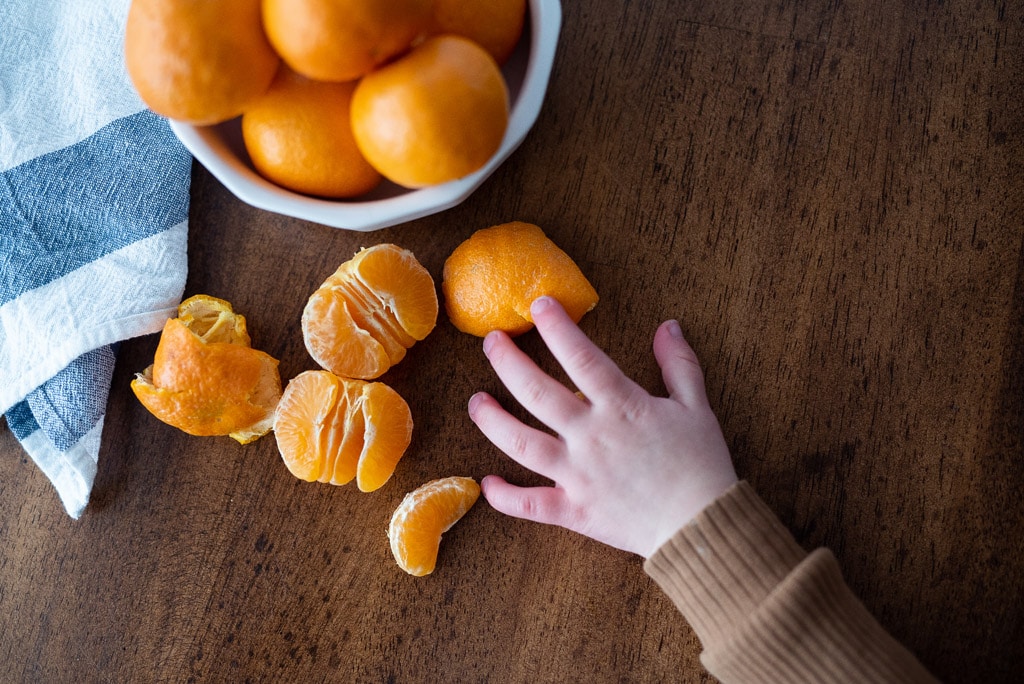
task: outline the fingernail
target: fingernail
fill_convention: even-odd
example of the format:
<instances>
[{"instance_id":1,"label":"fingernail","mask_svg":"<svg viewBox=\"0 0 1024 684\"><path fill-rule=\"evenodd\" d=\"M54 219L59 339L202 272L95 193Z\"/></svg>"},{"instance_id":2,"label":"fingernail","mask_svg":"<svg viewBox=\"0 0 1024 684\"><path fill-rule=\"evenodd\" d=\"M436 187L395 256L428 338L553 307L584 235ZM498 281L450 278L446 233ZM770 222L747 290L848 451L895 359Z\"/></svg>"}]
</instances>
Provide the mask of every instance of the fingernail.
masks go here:
<instances>
[{"instance_id":1,"label":"fingernail","mask_svg":"<svg viewBox=\"0 0 1024 684\"><path fill-rule=\"evenodd\" d=\"M482 393L478 392L470 397L468 404L468 410L470 414L473 414L481 401L482 401Z\"/></svg>"},{"instance_id":2,"label":"fingernail","mask_svg":"<svg viewBox=\"0 0 1024 684\"><path fill-rule=\"evenodd\" d=\"M484 337L483 344L483 350L485 354L489 354L490 351L494 345L496 336L496 331L491 331Z\"/></svg>"},{"instance_id":3,"label":"fingernail","mask_svg":"<svg viewBox=\"0 0 1024 684\"><path fill-rule=\"evenodd\" d=\"M678 321L673 319L668 322L667 329L670 335L675 338L681 338L683 337L680 325Z\"/></svg>"},{"instance_id":4,"label":"fingernail","mask_svg":"<svg viewBox=\"0 0 1024 684\"><path fill-rule=\"evenodd\" d=\"M534 300L531 305L531 314L536 315L541 313L552 305L554 301L552 297L548 296L541 296Z\"/></svg>"}]
</instances>

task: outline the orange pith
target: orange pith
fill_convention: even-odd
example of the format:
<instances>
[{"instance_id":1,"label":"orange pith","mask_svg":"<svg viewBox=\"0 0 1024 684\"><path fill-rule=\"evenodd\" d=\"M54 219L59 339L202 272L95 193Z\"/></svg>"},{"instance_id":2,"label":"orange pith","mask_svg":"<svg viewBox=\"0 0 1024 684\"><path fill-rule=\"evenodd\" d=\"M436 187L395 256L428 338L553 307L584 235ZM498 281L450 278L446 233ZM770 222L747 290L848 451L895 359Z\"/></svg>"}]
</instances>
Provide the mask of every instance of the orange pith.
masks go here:
<instances>
[{"instance_id":1,"label":"orange pith","mask_svg":"<svg viewBox=\"0 0 1024 684\"><path fill-rule=\"evenodd\" d=\"M499 64L503 64L511 55L523 32L527 0L434 0L433 21L429 31L430 35L449 33L460 35L475 41L487 50Z\"/></svg>"},{"instance_id":2,"label":"orange pith","mask_svg":"<svg viewBox=\"0 0 1024 684\"><path fill-rule=\"evenodd\" d=\"M166 321L152 364L131 382L132 390L143 405L157 418L190 434L200 436L229 435L244 445L271 430L275 406L282 393L277 360L262 351L251 348L243 317L234 313L227 302L200 294L183 302L179 308L179 317Z\"/></svg>"},{"instance_id":3,"label":"orange pith","mask_svg":"<svg viewBox=\"0 0 1024 684\"><path fill-rule=\"evenodd\" d=\"M366 492L377 490L388 481L411 441L413 423L407 403L393 389L383 384L339 377L328 371L305 371L289 382L279 403L274 426L275 436L281 456L290 472L301 480L343 485L355 479L360 490Z\"/></svg>"},{"instance_id":4,"label":"orange pith","mask_svg":"<svg viewBox=\"0 0 1024 684\"><path fill-rule=\"evenodd\" d=\"M431 573L435 569L442 535L464 516L480 496L480 487L473 479L466 477L448 477L429 482L407 495L391 517L388 533L391 549L398 565L406 572L415 576L423 576Z\"/></svg>"},{"instance_id":5,"label":"orange pith","mask_svg":"<svg viewBox=\"0 0 1024 684\"><path fill-rule=\"evenodd\" d=\"M512 335L522 334L533 326L529 308L534 299L546 295L556 298L575 322L597 305L599 297L593 287L570 257L549 239L537 225L521 222L512 222L479 230L456 248L444 263L442 289L449 318L460 331L483 337L492 330L503 330Z\"/></svg>"},{"instance_id":6,"label":"orange pith","mask_svg":"<svg viewBox=\"0 0 1024 684\"><path fill-rule=\"evenodd\" d=\"M391 244L382 244L362 250L342 265L310 296L302 316L303 336L308 352L320 366L344 377L371 379L378 377L404 357L408 348L426 337L435 326L439 306L433 279L411 252Z\"/></svg>"},{"instance_id":7,"label":"orange pith","mask_svg":"<svg viewBox=\"0 0 1024 684\"><path fill-rule=\"evenodd\" d=\"M237 116L269 87L280 60L268 42L262 27L259 0L221 0L217 2L202 0L133 0L128 13L125 36L125 63L133 84L146 105L159 115L196 124L214 124Z\"/></svg>"},{"instance_id":8,"label":"orange pith","mask_svg":"<svg viewBox=\"0 0 1024 684\"><path fill-rule=\"evenodd\" d=\"M401 57L361 78L353 96L351 108L352 129L359 149L370 163L387 178L400 185L411 188L425 187L461 178L481 168L499 148L509 119L509 95L503 75L493 57L473 41L454 35L442 35L429 38Z\"/></svg>"},{"instance_id":9,"label":"orange pith","mask_svg":"<svg viewBox=\"0 0 1024 684\"><path fill-rule=\"evenodd\" d=\"M286 67L282 67L267 92L246 110L242 118L242 131L245 147L256 170L271 182L300 193L329 198L353 197L368 192L379 184L381 176L365 159L356 146L350 123L350 102L355 83L329 83L311 80L296 74Z\"/></svg>"},{"instance_id":10,"label":"orange pith","mask_svg":"<svg viewBox=\"0 0 1024 684\"><path fill-rule=\"evenodd\" d=\"M273 46L291 68L307 77L325 81L347 81L356 79L409 47L413 41L426 27L430 19L431 0L263 0L263 16L267 34Z\"/></svg>"}]
</instances>

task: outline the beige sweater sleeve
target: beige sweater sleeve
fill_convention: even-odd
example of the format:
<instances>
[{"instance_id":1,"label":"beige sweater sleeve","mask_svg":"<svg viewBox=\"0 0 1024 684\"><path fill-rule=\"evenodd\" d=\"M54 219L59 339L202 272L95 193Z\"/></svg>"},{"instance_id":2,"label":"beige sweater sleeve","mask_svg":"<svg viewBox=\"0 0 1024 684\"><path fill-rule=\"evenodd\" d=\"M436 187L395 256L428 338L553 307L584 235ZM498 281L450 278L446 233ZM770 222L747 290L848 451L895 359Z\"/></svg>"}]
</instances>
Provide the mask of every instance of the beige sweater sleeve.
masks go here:
<instances>
[{"instance_id":1,"label":"beige sweater sleeve","mask_svg":"<svg viewBox=\"0 0 1024 684\"><path fill-rule=\"evenodd\" d=\"M701 660L710 673L724 683L809 682L936 682L917 660L879 625L843 581L836 559L826 548L806 554L776 517L747 483L740 481L664 544L644 565L646 571L670 597L689 622L704 646Z\"/></svg>"}]
</instances>

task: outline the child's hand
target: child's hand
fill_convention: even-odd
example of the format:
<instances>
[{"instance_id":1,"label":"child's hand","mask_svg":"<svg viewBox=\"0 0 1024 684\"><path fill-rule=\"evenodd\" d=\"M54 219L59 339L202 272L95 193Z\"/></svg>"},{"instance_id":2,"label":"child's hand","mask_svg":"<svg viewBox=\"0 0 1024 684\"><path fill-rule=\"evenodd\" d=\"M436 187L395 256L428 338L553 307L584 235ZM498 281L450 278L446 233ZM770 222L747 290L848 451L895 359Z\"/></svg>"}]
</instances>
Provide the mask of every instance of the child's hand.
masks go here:
<instances>
[{"instance_id":1,"label":"child's hand","mask_svg":"<svg viewBox=\"0 0 1024 684\"><path fill-rule=\"evenodd\" d=\"M556 482L553 487L517 487L492 474L481 481L484 496L494 508L512 516L559 525L615 547L650 557L665 541L737 480L721 430L708 402L698 361L674 321L665 321L656 332L653 346L670 398L654 398L627 377L573 322L556 300L542 296L530 308L537 329L554 356L587 400L544 373L502 332L493 332L484 339L484 351L501 381L530 413L556 432L557 436L526 426L503 409L493 397L480 391L469 402L469 415L489 440L520 464Z\"/></svg>"}]
</instances>

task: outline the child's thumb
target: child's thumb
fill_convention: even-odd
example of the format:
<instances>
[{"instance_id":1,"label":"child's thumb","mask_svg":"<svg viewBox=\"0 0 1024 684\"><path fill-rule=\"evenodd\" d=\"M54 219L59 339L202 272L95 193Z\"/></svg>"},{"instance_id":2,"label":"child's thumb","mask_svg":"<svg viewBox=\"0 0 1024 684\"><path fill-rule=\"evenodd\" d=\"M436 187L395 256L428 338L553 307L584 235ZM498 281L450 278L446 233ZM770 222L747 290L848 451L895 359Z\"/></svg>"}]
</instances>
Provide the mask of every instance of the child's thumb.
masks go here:
<instances>
[{"instance_id":1,"label":"child's thumb","mask_svg":"<svg viewBox=\"0 0 1024 684\"><path fill-rule=\"evenodd\" d=\"M663 322L656 332L653 345L654 354L662 372L663 379L670 396L686 404L693 404L706 401L704 377L696 354L684 338L678 322L674 319Z\"/></svg>"}]
</instances>

